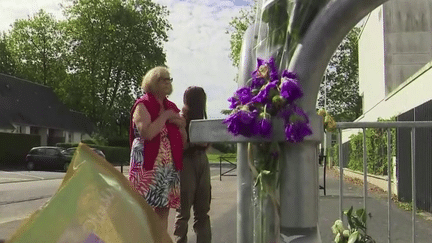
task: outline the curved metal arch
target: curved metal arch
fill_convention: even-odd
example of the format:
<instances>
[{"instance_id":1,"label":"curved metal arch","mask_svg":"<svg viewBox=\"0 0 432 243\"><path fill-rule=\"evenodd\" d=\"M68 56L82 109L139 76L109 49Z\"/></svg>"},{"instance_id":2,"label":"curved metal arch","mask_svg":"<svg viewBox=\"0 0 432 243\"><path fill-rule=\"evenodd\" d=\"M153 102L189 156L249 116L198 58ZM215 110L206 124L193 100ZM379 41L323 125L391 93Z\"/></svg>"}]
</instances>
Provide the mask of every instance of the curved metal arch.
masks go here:
<instances>
[{"instance_id":1,"label":"curved metal arch","mask_svg":"<svg viewBox=\"0 0 432 243\"><path fill-rule=\"evenodd\" d=\"M337 0L335 1L330 1L320 12L316 17L307 31L301 43L297 49L290 63L289 69L297 73L304 89L304 96L300 102L300 106L308 112L315 112L316 101L322 77L330 59L336 49L343 39L354 26L364 17L370 12L388 0Z\"/></svg>"}]
</instances>

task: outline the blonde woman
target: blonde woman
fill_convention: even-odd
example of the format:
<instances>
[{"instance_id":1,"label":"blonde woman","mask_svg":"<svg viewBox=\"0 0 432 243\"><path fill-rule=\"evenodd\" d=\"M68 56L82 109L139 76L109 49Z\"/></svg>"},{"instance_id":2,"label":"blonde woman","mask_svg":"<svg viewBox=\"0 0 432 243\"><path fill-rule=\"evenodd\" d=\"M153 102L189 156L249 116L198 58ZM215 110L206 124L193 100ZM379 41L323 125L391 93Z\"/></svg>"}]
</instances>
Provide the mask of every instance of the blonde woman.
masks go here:
<instances>
[{"instance_id":1,"label":"blonde woman","mask_svg":"<svg viewBox=\"0 0 432 243\"><path fill-rule=\"evenodd\" d=\"M129 179L132 185L145 199L150 206L152 206L161 219L166 230L169 211L170 208L178 209L180 205L180 186L179 171L183 168L182 158L183 148L186 142L187 137L185 128L186 122L184 118L179 115L179 110L175 104L166 98L172 93L172 79L167 68L162 66L151 69L144 77L141 85L144 92L144 95L135 101L131 111L131 119L129 136L130 140L131 148Z\"/></svg>"}]
</instances>

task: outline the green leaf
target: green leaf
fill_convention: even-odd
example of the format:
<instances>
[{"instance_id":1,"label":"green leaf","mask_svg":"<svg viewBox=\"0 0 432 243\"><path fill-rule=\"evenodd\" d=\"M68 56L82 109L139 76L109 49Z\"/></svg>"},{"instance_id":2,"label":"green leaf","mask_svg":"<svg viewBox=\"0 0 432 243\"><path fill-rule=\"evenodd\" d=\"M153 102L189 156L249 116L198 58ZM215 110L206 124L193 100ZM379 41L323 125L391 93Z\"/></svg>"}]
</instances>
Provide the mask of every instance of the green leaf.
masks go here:
<instances>
[{"instance_id":1,"label":"green leaf","mask_svg":"<svg viewBox=\"0 0 432 243\"><path fill-rule=\"evenodd\" d=\"M365 209L361 208L363 209L358 209L356 212L358 218L361 219L364 224L366 224L367 218L366 212Z\"/></svg>"},{"instance_id":2,"label":"green leaf","mask_svg":"<svg viewBox=\"0 0 432 243\"><path fill-rule=\"evenodd\" d=\"M356 239L359 239L359 233L360 232L356 231L352 233L348 239L348 243L354 243L358 240Z\"/></svg>"},{"instance_id":3,"label":"green leaf","mask_svg":"<svg viewBox=\"0 0 432 243\"><path fill-rule=\"evenodd\" d=\"M349 226L350 229L354 229L355 227L355 225L352 219L352 214L353 208L352 205L350 209L345 211L344 213L347 217L348 222Z\"/></svg>"}]
</instances>

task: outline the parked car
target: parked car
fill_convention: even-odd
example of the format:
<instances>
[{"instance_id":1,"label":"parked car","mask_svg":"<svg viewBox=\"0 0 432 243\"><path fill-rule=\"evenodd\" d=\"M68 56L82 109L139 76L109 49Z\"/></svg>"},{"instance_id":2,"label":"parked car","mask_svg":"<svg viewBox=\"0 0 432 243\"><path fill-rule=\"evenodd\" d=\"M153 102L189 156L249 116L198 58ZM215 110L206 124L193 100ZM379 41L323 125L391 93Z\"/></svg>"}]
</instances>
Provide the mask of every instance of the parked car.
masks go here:
<instances>
[{"instance_id":1,"label":"parked car","mask_svg":"<svg viewBox=\"0 0 432 243\"><path fill-rule=\"evenodd\" d=\"M65 149L63 152L65 155L70 157L71 158L72 158L77 148L75 147L70 147L72 148ZM104 153L100 150L95 148L91 148L95 153L103 157L104 159L105 157Z\"/></svg>"},{"instance_id":2,"label":"parked car","mask_svg":"<svg viewBox=\"0 0 432 243\"><path fill-rule=\"evenodd\" d=\"M67 170L69 165L71 161L71 157L66 155L63 151L63 149L58 147L50 146L44 146L42 147L35 147L30 150L26 157L27 169L32 170L39 168L51 168Z\"/></svg>"}]
</instances>

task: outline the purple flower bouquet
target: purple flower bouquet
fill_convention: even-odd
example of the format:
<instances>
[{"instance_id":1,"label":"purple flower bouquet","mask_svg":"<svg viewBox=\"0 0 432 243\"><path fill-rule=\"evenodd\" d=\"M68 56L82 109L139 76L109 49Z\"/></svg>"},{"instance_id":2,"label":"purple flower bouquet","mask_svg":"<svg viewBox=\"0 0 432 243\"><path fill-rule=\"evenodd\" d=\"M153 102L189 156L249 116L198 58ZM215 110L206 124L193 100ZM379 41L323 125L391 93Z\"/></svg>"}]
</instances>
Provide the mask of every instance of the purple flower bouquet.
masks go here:
<instances>
[{"instance_id":1,"label":"purple flower bouquet","mask_svg":"<svg viewBox=\"0 0 432 243\"><path fill-rule=\"evenodd\" d=\"M246 137L259 136L271 139L273 131L271 119L275 117L282 118L284 122L284 130L287 141L295 143L303 141L304 137L312 134L308 117L301 107L296 105L296 101L303 96L303 92L296 75L292 72L283 69L280 77L273 58L266 60L257 58L257 69L252 73L252 77L249 82L248 86L239 88L232 97L229 98L231 113L224 121L227 126L229 132L235 135L241 135Z\"/></svg>"}]
</instances>

